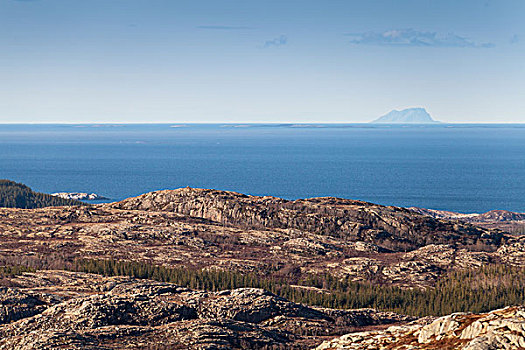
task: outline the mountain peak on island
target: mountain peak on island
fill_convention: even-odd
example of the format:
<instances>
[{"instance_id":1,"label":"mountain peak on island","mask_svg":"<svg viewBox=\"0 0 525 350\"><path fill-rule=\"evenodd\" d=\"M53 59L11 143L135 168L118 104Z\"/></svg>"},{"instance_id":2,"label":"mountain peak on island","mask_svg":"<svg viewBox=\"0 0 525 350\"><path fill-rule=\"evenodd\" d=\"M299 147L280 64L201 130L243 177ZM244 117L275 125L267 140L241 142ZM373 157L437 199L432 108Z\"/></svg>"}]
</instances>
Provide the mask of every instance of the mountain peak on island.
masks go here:
<instances>
[{"instance_id":1,"label":"mountain peak on island","mask_svg":"<svg viewBox=\"0 0 525 350\"><path fill-rule=\"evenodd\" d=\"M434 120L427 111L423 108L409 108L400 111L394 110L383 116L371 122L373 123L396 124L421 124L440 123Z\"/></svg>"}]
</instances>

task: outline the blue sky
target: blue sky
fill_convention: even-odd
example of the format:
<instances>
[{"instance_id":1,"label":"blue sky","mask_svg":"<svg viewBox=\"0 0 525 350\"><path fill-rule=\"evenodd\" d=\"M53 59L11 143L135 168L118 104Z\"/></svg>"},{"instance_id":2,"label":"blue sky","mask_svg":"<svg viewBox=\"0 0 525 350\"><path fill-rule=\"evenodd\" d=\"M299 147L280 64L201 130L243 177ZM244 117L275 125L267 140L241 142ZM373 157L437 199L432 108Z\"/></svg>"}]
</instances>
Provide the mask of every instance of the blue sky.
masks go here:
<instances>
[{"instance_id":1,"label":"blue sky","mask_svg":"<svg viewBox=\"0 0 525 350\"><path fill-rule=\"evenodd\" d=\"M338 1L271 1L93 0L0 0L0 123L29 122L167 122L366 122L396 108L425 107L436 119L452 122L525 122L525 0L450 1L446 0Z\"/></svg>"}]
</instances>

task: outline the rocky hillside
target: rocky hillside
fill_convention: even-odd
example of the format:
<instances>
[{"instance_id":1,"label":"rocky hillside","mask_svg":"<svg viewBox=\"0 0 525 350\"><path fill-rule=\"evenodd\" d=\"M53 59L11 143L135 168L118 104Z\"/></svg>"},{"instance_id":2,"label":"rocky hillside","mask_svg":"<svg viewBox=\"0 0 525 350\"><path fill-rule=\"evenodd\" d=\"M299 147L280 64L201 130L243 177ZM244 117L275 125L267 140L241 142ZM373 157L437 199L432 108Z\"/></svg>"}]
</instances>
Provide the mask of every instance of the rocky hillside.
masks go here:
<instances>
[{"instance_id":1,"label":"rocky hillside","mask_svg":"<svg viewBox=\"0 0 525 350\"><path fill-rule=\"evenodd\" d=\"M511 348L523 341L521 331L513 328L522 320L522 308L483 313L500 307L525 303L525 236L518 236L456 220L444 220L405 209L336 198L318 198L290 201L272 197L258 197L229 192L185 188L172 191L159 191L115 203L86 206L51 207L32 209L0 208L0 349L53 349L58 347L86 349L146 348L169 349L289 349L324 348L375 349L378 341L388 349L446 349L469 345L469 349ZM399 314L430 317L408 325L409 318ZM477 312L436 318L459 310ZM385 329L392 322L397 327Z\"/></svg>"},{"instance_id":2,"label":"rocky hillside","mask_svg":"<svg viewBox=\"0 0 525 350\"><path fill-rule=\"evenodd\" d=\"M316 350L329 350L346 349L350 350L377 349L389 349L393 350L410 349L446 350L459 349L471 350L508 349L525 349L525 306L518 307L510 307L481 314L457 313L435 319L427 318L403 325L390 327L384 330L368 332L361 332L351 333L323 343Z\"/></svg>"},{"instance_id":3,"label":"rocky hillside","mask_svg":"<svg viewBox=\"0 0 525 350\"><path fill-rule=\"evenodd\" d=\"M287 280L293 283L310 275L331 276L340 279L406 286L431 286L450 270L477 267L491 263L510 262L517 266L525 265L525 241L505 236L502 232L480 228L471 225L431 218L402 208L387 207L361 202L331 198L288 201L271 197L252 197L234 193L209 190L182 189L156 192L116 203L79 207L52 207L32 210L0 209L0 263L29 264L36 268L62 267L57 261L71 261L78 258L141 261L160 266L213 269L258 274Z\"/></svg>"},{"instance_id":4,"label":"rocky hillside","mask_svg":"<svg viewBox=\"0 0 525 350\"><path fill-rule=\"evenodd\" d=\"M494 247L499 245L503 236L500 232L487 230L467 224L441 220L398 207L387 207L359 201L329 197L305 199L290 201L273 197L265 197L249 196L232 192L186 188L176 190L153 192L112 204L111 207L120 209L170 212L210 220L217 223L249 229L295 229L315 234L344 239L348 241L361 241L377 245L388 250L397 251L413 250L429 244L453 244L466 247L485 245Z\"/></svg>"},{"instance_id":5,"label":"rocky hillside","mask_svg":"<svg viewBox=\"0 0 525 350\"><path fill-rule=\"evenodd\" d=\"M478 213L466 214L448 211L410 207L409 209L420 214L431 216L435 218L454 220L461 220L467 222L476 222L480 223L485 222L497 222L520 221L525 221L525 213L520 213L503 210L493 210L479 214Z\"/></svg>"},{"instance_id":6,"label":"rocky hillside","mask_svg":"<svg viewBox=\"0 0 525 350\"><path fill-rule=\"evenodd\" d=\"M492 210L481 214L475 213L466 214L448 211L410 207L409 209L417 213L433 217L438 219L451 220L470 223L479 227L490 229L498 229L516 234L525 234L525 213L520 213L503 210Z\"/></svg>"},{"instance_id":7,"label":"rocky hillside","mask_svg":"<svg viewBox=\"0 0 525 350\"><path fill-rule=\"evenodd\" d=\"M320 350L353 349L525 349L525 307L510 307L481 314L457 313L442 317L425 317L417 320L390 312L379 312L372 309L346 310L314 308L291 302L261 289L245 288L212 292L193 290L172 284L124 277L109 277L75 272L55 271L39 271L10 277L6 279L12 287L0 287L0 348L21 350L66 348L71 349L210 349L314 349Z\"/></svg>"},{"instance_id":8,"label":"rocky hillside","mask_svg":"<svg viewBox=\"0 0 525 350\"><path fill-rule=\"evenodd\" d=\"M21 350L66 348L73 349L229 349L307 349L318 345L323 339L359 328L407 321L411 319L393 313L377 312L371 309L351 310L316 309L297 304L260 289L243 288L212 293L187 289L172 284L121 277L106 278L96 275L59 271L42 271L9 278L12 287L0 288L0 348Z\"/></svg>"}]
</instances>

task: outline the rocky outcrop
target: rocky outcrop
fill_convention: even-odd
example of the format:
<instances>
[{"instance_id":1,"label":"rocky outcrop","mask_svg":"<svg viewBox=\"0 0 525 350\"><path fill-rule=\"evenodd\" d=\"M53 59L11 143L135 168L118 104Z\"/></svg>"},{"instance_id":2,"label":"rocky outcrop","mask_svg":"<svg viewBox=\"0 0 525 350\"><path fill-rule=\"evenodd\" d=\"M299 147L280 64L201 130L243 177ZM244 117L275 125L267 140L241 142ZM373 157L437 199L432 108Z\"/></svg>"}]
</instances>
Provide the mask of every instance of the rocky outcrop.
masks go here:
<instances>
[{"instance_id":1,"label":"rocky outcrop","mask_svg":"<svg viewBox=\"0 0 525 350\"><path fill-rule=\"evenodd\" d=\"M483 314L457 313L435 319L429 318L419 320L413 323L401 326L393 326L381 331L351 333L324 343L317 347L317 350L354 349L459 349L479 350L500 349L525 349L525 309L522 305L518 307L509 307Z\"/></svg>"},{"instance_id":2,"label":"rocky outcrop","mask_svg":"<svg viewBox=\"0 0 525 350\"><path fill-rule=\"evenodd\" d=\"M376 279L382 275L381 270L384 265L380 260L366 257L352 257L339 262L328 263L328 267L333 271L333 274L341 278L346 278L350 277L353 281Z\"/></svg>"},{"instance_id":3,"label":"rocky outcrop","mask_svg":"<svg viewBox=\"0 0 525 350\"><path fill-rule=\"evenodd\" d=\"M11 278L13 282L22 283L23 288L0 289L3 323L0 327L0 349L53 349L59 347L78 349L120 349L125 348L150 349L151 344L160 344L158 349L300 349L319 344L319 336L332 336L341 334L358 327L405 321L411 318L391 313L377 312L371 309L359 310L340 310L313 308L294 303L261 289L245 288L215 292L194 291L171 284L121 277L108 278L89 274L58 271L42 271ZM28 295L41 292L43 285L51 302L45 302Z\"/></svg>"},{"instance_id":4,"label":"rocky outcrop","mask_svg":"<svg viewBox=\"0 0 525 350\"><path fill-rule=\"evenodd\" d=\"M407 209L420 214L429 216L440 219L456 220L460 220L469 221L469 219L478 217L481 214L473 213L462 213L450 211L423 208L415 207L408 207Z\"/></svg>"},{"instance_id":5,"label":"rocky outcrop","mask_svg":"<svg viewBox=\"0 0 525 350\"><path fill-rule=\"evenodd\" d=\"M252 323L259 323L278 316L295 317L299 317L309 319L327 319L326 315L319 311L290 302L285 299L263 290L254 288L242 288L240 289L223 291L213 294L213 297L205 299L199 304L199 314L211 319L220 318L225 318Z\"/></svg>"},{"instance_id":6,"label":"rocky outcrop","mask_svg":"<svg viewBox=\"0 0 525 350\"><path fill-rule=\"evenodd\" d=\"M59 197L65 199L78 200L76 201L85 200L89 200L93 201L98 200L107 200L108 198L97 194L95 193L91 193L71 192L59 192L51 194L52 196Z\"/></svg>"},{"instance_id":7,"label":"rocky outcrop","mask_svg":"<svg viewBox=\"0 0 525 350\"><path fill-rule=\"evenodd\" d=\"M509 233L521 235L525 233L525 213L521 213L502 210L493 210L483 213L471 213L467 214L448 211L410 207L408 209L418 213L440 219L457 221L470 223L480 227L492 229L498 229L509 232Z\"/></svg>"},{"instance_id":8,"label":"rocky outcrop","mask_svg":"<svg viewBox=\"0 0 525 350\"><path fill-rule=\"evenodd\" d=\"M211 220L215 222L243 228L268 229L293 229L355 241L362 241L378 245L390 250L399 251L411 250L430 244L456 244L474 247L478 244L499 246L503 237L500 232L482 229L468 224L444 221L415 213L407 209L382 206L360 201L329 197L305 199L290 201L273 197L265 197L249 196L232 192L186 188L175 190L159 191L111 204L112 208L131 210L140 210L170 212Z\"/></svg>"},{"instance_id":9,"label":"rocky outcrop","mask_svg":"<svg viewBox=\"0 0 525 350\"><path fill-rule=\"evenodd\" d=\"M430 216L437 218L455 220L460 220L468 222L496 222L519 221L525 221L525 213L520 213L503 210L493 210L483 213L471 213L467 214L455 212L414 207L407 208L417 213Z\"/></svg>"},{"instance_id":10,"label":"rocky outcrop","mask_svg":"<svg viewBox=\"0 0 525 350\"><path fill-rule=\"evenodd\" d=\"M46 308L46 301L42 300L43 299L20 291L16 289L10 288L0 287L0 325L4 324L24 318L32 316L41 312Z\"/></svg>"},{"instance_id":11,"label":"rocky outcrop","mask_svg":"<svg viewBox=\"0 0 525 350\"><path fill-rule=\"evenodd\" d=\"M458 249L451 245L429 245L410 252L404 255L404 259L416 262L420 261L432 266L436 266L440 269L447 269L453 266L466 269L471 268L476 268L492 262L496 260L496 254L490 254L486 252L474 252L463 249Z\"/></svg>"},{"instance_id":12,"label":"rocky outcrop","mask_svg":"<svg viewBox=\"0 0 525 350\"><path fill-rule=\"evenodd\" d=\"M525 266L525 236L521 236L508 240L507 244L503 245L498 249L496 253L499 258L506 263L514 265Z\"/></svg>"}]
</instances>

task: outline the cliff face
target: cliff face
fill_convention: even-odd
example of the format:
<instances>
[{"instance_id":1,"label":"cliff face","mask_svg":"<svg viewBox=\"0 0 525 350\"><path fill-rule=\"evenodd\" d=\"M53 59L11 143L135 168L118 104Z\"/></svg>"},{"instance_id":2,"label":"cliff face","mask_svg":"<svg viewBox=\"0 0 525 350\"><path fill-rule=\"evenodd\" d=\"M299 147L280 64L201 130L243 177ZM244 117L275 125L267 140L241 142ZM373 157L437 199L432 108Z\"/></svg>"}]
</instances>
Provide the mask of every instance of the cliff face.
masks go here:
<instances>
[{"instance_id":1,"label":"cliff face","mask_svg":"<svg viewBox=\"0 0 525 350\"><path fill-rule=\"evenodd\" d=\"M406 209L395 207L387 207L359 201L327 197L288 201L281 198L249 196L231 192L186 188L176 190L153 192L112 204L111 207L121 209L171 212L211 220L218 223L245 228L264 229L294 229L354 241L362 241L372 243L393 251L413 250L429 244L454 244L462 246L478 246L482 245L497 246L501 243L502 236L501 232L483 229L468 224L446 221L419 214Z\"/></svg>"}]
</instances>

